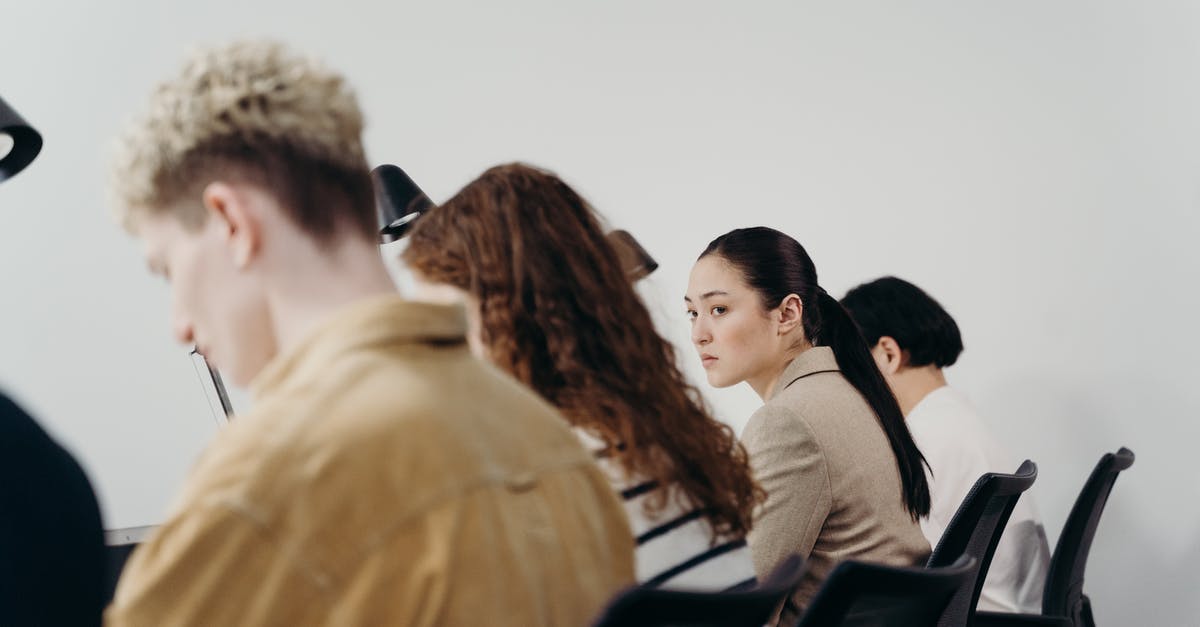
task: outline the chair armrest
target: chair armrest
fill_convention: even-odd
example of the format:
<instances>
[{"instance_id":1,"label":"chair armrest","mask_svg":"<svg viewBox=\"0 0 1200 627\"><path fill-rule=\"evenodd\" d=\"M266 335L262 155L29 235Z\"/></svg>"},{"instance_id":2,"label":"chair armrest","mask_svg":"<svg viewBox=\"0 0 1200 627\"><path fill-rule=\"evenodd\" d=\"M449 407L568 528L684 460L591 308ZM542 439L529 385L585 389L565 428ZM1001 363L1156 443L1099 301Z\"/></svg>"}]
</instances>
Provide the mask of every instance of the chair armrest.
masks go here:
<instances>
[{"instance_id":1,"label":"chair armrest","mask_svg":"<svg viewBox=\"0 0 1200 627\"><path fill-rule=\"evenodd\" d=\"M984 612L976 611L972 623L974 627L1073 627L1072 622L1069 618L1028 614L1023 614L996 612Z\"/></svg>"}]
</instances>

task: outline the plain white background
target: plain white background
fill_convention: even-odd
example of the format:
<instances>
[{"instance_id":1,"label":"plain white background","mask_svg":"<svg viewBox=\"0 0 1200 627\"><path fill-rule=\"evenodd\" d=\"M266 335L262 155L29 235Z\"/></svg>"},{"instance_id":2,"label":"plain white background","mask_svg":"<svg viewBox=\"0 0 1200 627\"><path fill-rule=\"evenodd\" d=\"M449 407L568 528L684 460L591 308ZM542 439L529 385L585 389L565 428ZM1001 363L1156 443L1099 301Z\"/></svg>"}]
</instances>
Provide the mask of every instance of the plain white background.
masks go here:
<instances>
[{"instance_id":1,"label":"plain white background","mask_svg":"<svg viewBox=\"0 0 1200 627\"><path fill-rule=\"evenodd\" d=\"M399 163L438 201L492 164L518 159L555 169L590 199L614 227L630 229L662 264L641 290L720 417L739 428L758 403L749 389L709 390L690 347L681 299L691 262L711 238L734 227L764 224L785 230L806 244L831 294L886 273L913 280L941 300L964 329L966 353L948 375L978 406L1013 453L1039 461L1042 476L1033 490L1053 542L1080 484L1100 454L1126 444L1139 458L1118 483L1094 548L1086 587L1102 624L1200 625L1196 561L1200 561L1200 490L1194 458L1200 431L1200 396L1195 342L1200 256L1200 6L1194 3L1093 1L900 3L520 2L500 3L234 2L179 3L117 0L110 2L5 2L0 13L0 95L43 131L45 151L29 170L0 187L0 385L34 411L84 462L98 487L110 528L156 523L192 460L216 428L189 357L169 339L166 287L145 273L138 248L109 219L104 188L108 142L158 81L173 74L190 46L248 35L278 37L346 72L369 118L368 147L372 161Z\"/></svg>"}]
</instances>

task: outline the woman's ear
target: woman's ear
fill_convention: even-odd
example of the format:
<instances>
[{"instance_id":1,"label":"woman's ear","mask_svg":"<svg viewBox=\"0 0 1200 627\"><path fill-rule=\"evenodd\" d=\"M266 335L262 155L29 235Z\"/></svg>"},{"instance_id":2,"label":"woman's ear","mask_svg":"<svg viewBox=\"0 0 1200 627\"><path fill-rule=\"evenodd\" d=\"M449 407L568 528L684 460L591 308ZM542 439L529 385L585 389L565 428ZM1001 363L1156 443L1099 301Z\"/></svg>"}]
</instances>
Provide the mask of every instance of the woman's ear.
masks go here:
<instances>
[{"instance_id":1,"label":"woman's ear","mask_svg":"<svg viewBox=\"0 0 1200 627\"><path fill-rule=\"evenodd\" d=\"M776 311L779 335L785 335L802 326L803 304L799 296L793 293L785 297L780 304Z\"/></svg>"},{"instance_id":2,"label":"woman's ear","mask_svg":"<svg viewBox=\"0 0 1200 627\"><path fill-rule=\"evenodd\" d=\"M242 269L248 266L258 252L261 244L261 231L260 224L250 206L251 198L241 193L233 185L217 181L206 186L202 193L203 204L214 220L228 246L235 267Z\"/></svg>"}]
</instances>

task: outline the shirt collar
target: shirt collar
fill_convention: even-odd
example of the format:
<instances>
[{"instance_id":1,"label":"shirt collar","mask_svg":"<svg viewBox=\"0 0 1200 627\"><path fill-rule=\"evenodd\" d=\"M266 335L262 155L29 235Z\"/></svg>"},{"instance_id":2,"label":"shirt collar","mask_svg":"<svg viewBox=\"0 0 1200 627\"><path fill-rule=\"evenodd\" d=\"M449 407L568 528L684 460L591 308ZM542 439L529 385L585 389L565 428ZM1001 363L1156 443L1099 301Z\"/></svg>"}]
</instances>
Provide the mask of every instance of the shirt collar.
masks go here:
<instances>
[{"instance_id":1,"label":"shirt collar","mask_svg":"<svg viewBox=\"0 0 1200 627\"><path fill-rule=\"evenodd\" d=\"M815 346L804 351L797 356L786 366L777 383L766 400L770 400L797 380L804 377L823 372L838 372L839 368L832 348L827 346Z\"/></svg>"},{"instance_id":2,"label":"shirt collar","mask_svg":"<svg viewBox=\"0 0 1200 627\"><path fill-rule=\"evenodd\" d=\"M307 365L323 368L340 354L358 348L388 344L452 344L465 343L466 328L465 313L461 306L438 305L408 301L397 295L391 294L367 299L340 309L322 322L294 347L272 359L252 381L250 387L251 394L257 399L270 394L290 379L300 374Z\"/></svg>"}]
</instances>

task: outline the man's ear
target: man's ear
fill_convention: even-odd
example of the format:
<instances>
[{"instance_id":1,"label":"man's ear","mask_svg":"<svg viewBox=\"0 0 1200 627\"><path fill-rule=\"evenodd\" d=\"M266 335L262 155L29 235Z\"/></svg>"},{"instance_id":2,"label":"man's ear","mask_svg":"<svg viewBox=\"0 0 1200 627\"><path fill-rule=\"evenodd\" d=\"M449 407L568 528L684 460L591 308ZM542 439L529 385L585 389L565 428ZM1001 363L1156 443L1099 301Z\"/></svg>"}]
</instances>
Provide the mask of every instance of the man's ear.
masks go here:
<instances>
[{"instance_id":1,"label":"man's ear","mask_svg":"<svg viewBox=\"0 0 1200 627\"><path fill-rule=\"evenodd\" d=\"M907 360L904 352L893 337L887 336L882 336L879 340L872 352L876 354L876 360L882 372L888 375L893 375L906 365Z\"/></svg>"},{"instance_id":2,"label":"man's ear","mask_svg":"<svg viewBox=\"0 0 1200 627\"><path fill-rule=\"evenodd\" d=\"M803 304L799 296L793 293L786 296L782 301L776 311L776 314L779 325L779 335L785 335L802 326Z\"/></svg>"},{"instance_id":3,"label":"man's ear","mask_svg":"<svg viewBox=\"0 0 1200 627\"><path fill-rule=\"evenodd\" d=\"M234 266L242 270L248 266L258 253L261 243L261 225L254 210L252 197L239 191L235 186L216 180L206 186L202 194L203 204L228 244Z\"/></svg>"}]
</instances>

